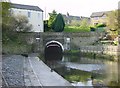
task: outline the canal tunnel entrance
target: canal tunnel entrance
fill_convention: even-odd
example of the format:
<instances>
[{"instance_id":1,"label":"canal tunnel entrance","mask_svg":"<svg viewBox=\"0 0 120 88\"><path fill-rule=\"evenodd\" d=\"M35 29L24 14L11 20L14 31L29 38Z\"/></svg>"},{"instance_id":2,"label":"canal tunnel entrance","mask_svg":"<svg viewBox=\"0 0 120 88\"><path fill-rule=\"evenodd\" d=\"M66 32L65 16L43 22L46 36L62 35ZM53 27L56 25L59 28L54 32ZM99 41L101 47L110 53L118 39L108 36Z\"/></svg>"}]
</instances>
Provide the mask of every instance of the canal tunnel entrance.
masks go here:
<instances>
[{"instance_id":1,"label":"canal tunnel entrance","mask_svg":"<svg viewBox=\"0 0 120 88\"><path fill-rule=\"evenodd\" d=\"M45 60L48 60L46 61L51 60L62 60L62 56L64 55L62 55L64 50L63 46L60 42L56 41L51 41L46 44L44 52L45 56Z\"/></svg>"}]
</instances>

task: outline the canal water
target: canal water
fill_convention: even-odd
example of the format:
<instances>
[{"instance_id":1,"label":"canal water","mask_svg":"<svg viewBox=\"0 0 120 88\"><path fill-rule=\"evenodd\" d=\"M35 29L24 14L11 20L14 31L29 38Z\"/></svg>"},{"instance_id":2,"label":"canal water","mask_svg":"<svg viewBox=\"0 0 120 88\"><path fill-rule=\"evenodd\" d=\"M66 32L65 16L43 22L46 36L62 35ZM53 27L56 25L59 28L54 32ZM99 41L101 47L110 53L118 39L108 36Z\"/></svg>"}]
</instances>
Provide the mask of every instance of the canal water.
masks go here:
<instances>
[{"instance_id":1,"label":"canal water","mask_svg":"<svg viewBox=\"0 0 120 88\"><path fill-rule=\"evenodd\" d=\"M109 61L105 60L101 58L97 59L99 58L94 58L82 57L74 55L65 55L61 57L61 59L46 61L46 63L51 69L51 71L55 71L59 74L64 78L70 82L73 86L100 86L98 85L107 86L112 86L112 83L114 83L118 81L118 64L117 62Z\"/></svg>"}]
</instances>

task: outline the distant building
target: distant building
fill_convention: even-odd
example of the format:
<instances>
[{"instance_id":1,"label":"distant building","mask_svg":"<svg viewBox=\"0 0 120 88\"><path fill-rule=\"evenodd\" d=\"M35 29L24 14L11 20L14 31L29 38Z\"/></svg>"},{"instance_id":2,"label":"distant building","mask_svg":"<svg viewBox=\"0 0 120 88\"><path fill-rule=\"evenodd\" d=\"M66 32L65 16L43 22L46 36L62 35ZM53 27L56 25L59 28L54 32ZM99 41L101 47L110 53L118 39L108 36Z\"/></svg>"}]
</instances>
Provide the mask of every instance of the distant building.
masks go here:
<instances>
[{"instance_id":1,"label":"distant building","mask_svg":"<svg viewBox=\"0 0 120 88\"><path fill-rule=\"evenodd\" d=\"M11 11L12 11L14 15L20 15L18 14L23 15L27 17L28 17L30 25L31 24L32 24L32 28L33 27L31 31L32 32L43 32L44 30L44 29L43 25L44 27L43 22L43 10L41 9L37 6L28 5L16 4L11 3Z\"/></svg>"},{"instance_id":2,"label":"distant building","mask_svg":"<svg viewBox=\"0 0 120 88\"><path fill-rule=\"evenodd\" d=\"M93 25L102 24L106 24L107 22L107 14L111 11L105 11L103 12L93 12L90 17L91 17L91 24Z\"/></svg>"},{"instance_id":3,"label":"distant building","mask_svg":"<svg viewBox=\"0 0 120 88\"><path fill-rule=\"evenodd\" d=\"M72 21L80 22L81 21L84 19L86 19L89 25L90 21L90 18L89 17L79 16L73 16L68 14L70 13L67 13L67 15L62 14L65 22L65 24L71 25Z\"/></svg>"},{"instance_id":4,"label":"distant building","mask_svg":"<svg viewBox=\"0 0 120 88\"><path fill-rule=\"evenodd\" d=\"M74 16L70 15L67 11L67 15L63 14L62 15L64 19L65 23L65 24L70 25L71 25L73 21L79 22L80 24L80 21L83 21L81 20L86 19L89 25L90 23L90 18L89 17L79 16ZM51 14L52 13L49 13L49 17ZM55 15L57 15L56 13Z\"/></svg>"}]
</instances>

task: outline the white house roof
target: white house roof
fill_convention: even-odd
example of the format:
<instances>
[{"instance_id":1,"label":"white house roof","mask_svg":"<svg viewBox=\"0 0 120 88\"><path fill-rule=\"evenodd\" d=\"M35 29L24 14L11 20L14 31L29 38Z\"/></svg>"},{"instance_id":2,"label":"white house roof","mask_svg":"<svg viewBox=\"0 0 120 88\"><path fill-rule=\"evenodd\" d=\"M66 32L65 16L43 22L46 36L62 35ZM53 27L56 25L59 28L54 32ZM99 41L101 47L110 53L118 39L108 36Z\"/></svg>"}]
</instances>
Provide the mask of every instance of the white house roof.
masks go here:
<instances>
[{"instance_id":1,"label":"white house roof","mask_svg":"<svg viewBox=\"0 0 120 88\"><path fill-rule=\"evenodd\" d=\"M32 10L39 11L43 12L44 11L37 6L28 5L18 4L11 3L11 8L23 9Z\"/></svg>"}]
</instances>

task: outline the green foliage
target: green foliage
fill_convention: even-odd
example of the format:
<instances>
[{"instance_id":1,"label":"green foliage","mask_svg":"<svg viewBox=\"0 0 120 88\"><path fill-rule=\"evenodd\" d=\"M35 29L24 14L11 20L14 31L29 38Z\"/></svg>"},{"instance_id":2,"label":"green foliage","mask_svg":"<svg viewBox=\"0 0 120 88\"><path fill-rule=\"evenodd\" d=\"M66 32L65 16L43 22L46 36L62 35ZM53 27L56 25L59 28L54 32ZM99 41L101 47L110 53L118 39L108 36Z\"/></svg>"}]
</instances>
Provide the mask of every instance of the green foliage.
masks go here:
<instances>
[{"instance_id":1,"label":"green foliage","mask_svg":"<svg viewBox=\"0 0 120 88\"><path fill-rule=\"evenodd\" d=\"M81 82L81 81L84 82L89 78L91 77L91 73L82 71L80 70L70 69L73 70L69 72L64 76L66 80L70 81L70 82L74 81Z\"/></svg>"},{"instance_id":2,"label":"green foliage","mask_svg":"<svg viewBox=\"0 0 120 88\"><path fill-rule=\"evenodd\" d=\"M90 26L90 30L93 31L101 32L105 32L105 29L106 25L104 24L98 24L94 26Z\"/></svg>"},{"instance_id":3,"label":"green foliage","mask_svg":"<svg viewBox=\"0 0 120 88\"><path fill-rule=\"evenodd\" d=\"M23 32L27 32L31 30L32 29L32 25L30 24L29 23L28 18L26 16L22 15L17 15L13 17L16 19L13 20L14 24L15 25L13 29L16 31Z\"/></svg>"},{"instance_id":4,"label":"green foliage","mask_svg":"<svg viewBox=\"0 0 120 88\"><path fill-rule=\"evenodd\" d=\"M2 28L3 30L1 31L5 32L6 30L10 30L11 27L9 27L11 22L12 17L11 16L10 9L9 11L10 7L10 3L5 2L1 2L2 6L2 24L1 22Z\"/></svg>"},{"instance_id":5,"label":"green foliage","mask_svg":"<svg viewBox=\"0 0 120 88\"><path fill-rule=\"evenodd\" d=\"M106 27L106 25L104 24L97 24L96 27Z\"/></svg>"},{"instance_id":6,"label":"green foliage","mask_svg":"<svg viewBox=\"0 0 120 88\"><path fill-rule=\"evenodd\" d=\"M89 28L89 25L87 19L83 19L80 23L80 27L83 29Z\"/></svg>"},{"instance_id":7,"label":"green foliage","mask_svg":"<svg viewBox=\"0 0 120 88\"><path fill-rule=\"evenodd\" d=\"M2 29L3 33L7 34L8 32L12 32L17 30L18 31L27 31L31 29L32 27L29 23L28 25L28 21L27 17L21 15L13 16L12 12L10 10L11 6L10 3L6 2L2 2Z\"/></svg>"},{"instance_id":8,"label":"green foliage","mask_svg":"<svg viewBox=\"0 0 120 88\"><path fill-rule=\"evenodd\" d=\"M90 31L96 31L96 28L94 27L90 27Z\"/></svg>"},{"instance_id":9,"label":"green foliage","mask_svg":"<svg viewBox=\"0 0 120 88\"><path fill-rule=\"evenodd\" d=\"M4 22L2 24L2 37L3 43L8 43L6 42L14 41L14 39L19 39L18 35L16 33L17 31L22 32L30 31L32 27L32 25L28 23L28 19L24 16L19 15L17 16L11 16L8 21L10 22L7 24Z\"/></svg>"},{"instance_id":10,"label":"green foliage","mask_svg":"<svg viewBox=\"0 0 120 88\"><path fill-rule=\"evenodd\" d=\"M70 21L72 22L68 25L73 26L79 27L80 25L80 21L79 21L75 19Z\"/></svg>"},{"instance_id":11,"label":"green foliage","mask_svg":"<svg viewBox=\"0 0 120 88\"><path fill-rule=\"evenodd\" d=\"M75 54L80 54L80 51L78 50L68 50L64 51L64 54L72 55Z\"/></svg>"},{"instance_id":12,"label":"green foliage","mask_svg":"<svg viewBox=\"0 0 120 88\"><path fill-rule=\"evenodd\" d=\"M88 22L88 20L86 19L81 20L83 21L77 22L79 21L75 22L74 26L66 26L64 32L90 32L90 28Z\"/></svg>"},{"instance_id":13,"label":"green foliage","mask_svg":"<svg viewBox=\"0 0 120 88\"><path fill-rule=\"evenodd\" d=\"M118 15L119 17L118 12L116 9L115 11L113 11L109 13L108 12L107 18L107 22L108 20L107 25L110 29L112 31L118 31L119 27L119 25L118 20L119 22L118 17L119 19Z\"/></svg>"},{"instance_id":14,"label":"green foliage","mask_svg":"<svg viewBox=\"0 0 120 88\"><path fill-rule=\"evenodd\" d=\"M117 41L113 41L114 46L115 45L119 45L119 42Z\"/></svg>"},{"instance_id":15,"label":"green foliage","mask_svg":"<svg viewBox=\"0 0 120 88\"><path fill-rule=\"evenodd\" d=\"M64 32L90 32L90 28L89 27L85 28L73 26L66 26L64 30Z\"/></svg>"},{"instance_id":16,"label":"green foliage","mask_svg":"<svg viewBox=\"0 0 120 88\"><path fill-rule=\"evenodd\" d=\"M5 43L9 41L11 41L9 40L13 37L17 37L12 34L14 34L13 31L13 27L14 25L12 20L14 19L11 15L9 8L10 10L10 3L5 2L1 2L2 4L2 23L0 25L2 25L2 42Z\"/></svg>"},{"instance_id":17,"label":"green foliage","mask_svg":"<svg viewBox=\"0 0 120 88\"><path fill-rule=\"evenodd\" d=\"M0 2L1 5L2 3L2 20L3 22L7 22L9 20L10 14L10 9L9 11L10 7L10 3L6 2Z\"/></svg>"},{"instance_id":18,"label":"green foliage","mask_svg":"<svg viewBox=\"0 0 120 88\"><path fill-rule=\"evenodd\" d=\"M48 21L48 27L51 28L52 27L52 23L53 23L57 15L57 13L54 9L52 12L53 13L49 13L50 17Z\"/></svg>"},{"instance_id":19,"label":"green foliage","mask_svg":"<svg viewBox=\"0 0 120 88\"><path fill-rule=\"evenodd\" d=\"M30 50L30 48L25 41L23 43L23 37L22 39L18 36L22 36L19 34L17 34L17 31L26 31L31 29L31 25L29 24L28 23L28 19L26 17L20 16L14 16L10 11L10 3L5 2L1 2L2 4L2 14L1 13L0 15L2 15L2 24L1 22L0 24L2 27L2 45L3 43L2 47L3 46L2 50L3 48L3 53L8 53L6 54L11 53L15 53L19 52L24 53L22 52L27 52L28 47Z\"/></svg>"},{"instance_id":20,"label":"green foliage","mask_svg":"<svg viewBox=\"0 0 120 88\"><path fill-rule=\"evenodd\" d=\"M9 41L8 43L4 44L2 44L2 53L7 54L19 54L31 52L31 45L28 45L24 43L20 43L16 40L17 41Z\"/></svg>"},{"instance_id":21,"label":"green foliage","mask_svg":"<svg viewBox=\"0 0 120 88\"><path fill-rule=\"evenodd\" d=\"M111 81L107 84L111 87L109 88L119 88L120 86L120 82L118 81Z\"/></svg>"},{"instance_id":22,"label":"green foliage","mask_svg":"<svg viewBox=\"0 0 120 88\"><path fill-rule=\"evenodd\" d=\"M99 32L105 32L105 28L103 27L98 27L97 30Z\"/></svg>"},{"instance_id":23,"label":"green foliage","mask_svg":"<svg viewBox=\"0 0 120 88\"><path fill-rule=\"evenodd\" d=\"M64 30L65 24L64 20L61 14L59 13L56 18L52 25L52 29L56 32L62 32Z\"/></svg>"}]
</instances>

